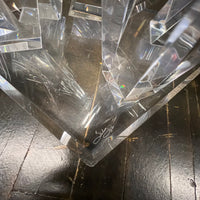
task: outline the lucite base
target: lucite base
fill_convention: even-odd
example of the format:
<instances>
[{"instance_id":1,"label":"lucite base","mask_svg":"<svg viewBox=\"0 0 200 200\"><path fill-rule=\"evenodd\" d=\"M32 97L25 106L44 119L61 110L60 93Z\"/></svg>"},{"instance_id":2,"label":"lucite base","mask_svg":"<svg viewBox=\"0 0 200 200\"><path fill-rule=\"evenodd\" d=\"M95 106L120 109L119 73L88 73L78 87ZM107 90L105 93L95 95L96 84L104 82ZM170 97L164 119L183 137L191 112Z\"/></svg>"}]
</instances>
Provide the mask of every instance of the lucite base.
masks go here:
<instances>
[{"instance_id":1,"label":"lucite base","mask_svg":"<svg viewBox=\"0 0 200 200\"><path fill-rule=\"evenodd\" d=\"M151 20L150 25L150 40L152 44L160 45L164 45L167 39L168 36L169 38L170 33L169 33L178 22L179 22L186 12L187 9L186 8L194 1L190 0L181 0L183 1L175 0L169 0L157 14L153 20Z\"/></svg>"},{"instance_id":2,"label":"lucite base","mask_svg":"<svg viewBox=\"0 0 200 200\"><path fill-rule=\"evenodd\" d=\"M121 113L117 118L118 118L115 125L110 125L97 128L97 131L95 131L96 137L91 144L84 142L79 142L68 133L60 126L58 125L56 121L46 114L26 97L14 87L4 78L0 75L0 88L12 99L17 103L30 114L34 116L37 119L45 126L60 140L62 144L67 145L68 148L77 154L88 166L93 167L110 152L130 135L163 106L167 103L177 94L193 80L200 74L200 68L197 67L183 77L179 78L176 82L174 82L162 91L148 99L142 102L137 103L126 112Z\"/></svg>"}]
</instances>

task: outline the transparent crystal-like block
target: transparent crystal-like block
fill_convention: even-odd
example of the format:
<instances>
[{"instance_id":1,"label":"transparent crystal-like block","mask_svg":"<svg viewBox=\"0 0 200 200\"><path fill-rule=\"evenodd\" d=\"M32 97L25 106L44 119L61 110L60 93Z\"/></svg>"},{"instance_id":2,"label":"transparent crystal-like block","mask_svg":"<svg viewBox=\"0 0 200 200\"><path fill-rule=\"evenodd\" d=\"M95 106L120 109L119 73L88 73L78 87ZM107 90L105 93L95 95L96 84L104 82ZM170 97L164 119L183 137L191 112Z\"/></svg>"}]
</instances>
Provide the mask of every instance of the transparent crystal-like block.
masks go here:
<instances>
[{"instance_id":1,"label":"transparent crystal-like block","mask_svg":"<svg viewBox=\"0 0 200 200\"><path fill-rule=\"evenodd\" d=\"M10 1L4 0L6 1L1 1L1 12L3 22L0 25L1 25L0 29L4 29L4 27L10 28L6 30L7 34L1 34L0 39L0 52L4 53L20 51L36 49L38 49L42 47L41 40L41 33L39 21L39 14L37 4L37 0L28 1L22 0L14 0ZM4 17L6 17L6 21L5 22Z\"/></svg>"},{"instance_id":2,"label":"transparent crystal-like block","mask_svg":"<svg viewBox=\"0 0 200 200\"><path fill-rule=\"evenodd\" d=\"M41 19L40 21L42 33L42 44L44 49L48 49L49 50L49 54L53 56L59 64L59 62L61 62L64 56L64 50L66 39L65 35L66 25L66 18L62 16L60 20L51 20Z\"/></svg>"},{"instance_id":3,"label":"transparent crystal-like block","mask_svg":"<svg viewBox=\"0 0 200 200\"><path fill-rule=\"evenodd\" d=\"M150 25L151 43L156 44L164 44L166 39L168 35L169 36L167 32L171 30L180 20L183 16L187 7L194 1L192 0L168 0L168 1L158 13L154 19L152 21L151 19Z\"/></svg>"},{"instance_id":4,"label":"transparent crystal-like block","mask_svg":"<svg viewBox=\"0 0 200 200\"><path fill-rule=\"evenodd\" d=\"M193 49L200 39L200 25L197 19L200 17L200 10L197 9L200 7L200 2L197 1L192 7L188 13L184 16L169 37L164 47L160 56L152 64L143 75L136 85L127 97L126 100L137 100L147 96L149 92L153 91L156 92L165 86L169 81L173 81L180 76L186 71L190 68L190 65L180 63L189 53Z\"/></svg>"},{"instance_id":5,"label":"transparent crystal-like block","mask_svg":"<svg viewBox=\"0 0 200 200\"><path fill-rule=\"evenodd\" d=\"M121 106L124 100L129 93L142 75L143 74L160 51L160 47L153 45L149 43L149 21L154 16L146 8L143 11L136 14L130 18L127 24L122 37L120 41L119 40L120 31L123 24L117 22L117 20L112 20L114 17L111 12L110 16L105 13L105 20L102 21L102 49L103 71L104 76L118 105ZM112 38L112 32L107 31L108 37L104 36L107 29L109 30L109 23L111 28L113 25L117 27L117 31L114 31L116 35L115 39ZM160 5L154 4L158 10ZM110 18L110 22L108 23L109 20L106 18ZM104 18L104 11L103 13L103 20ZM148 3L146 7L149 7Z\"/></svg>"},{"instance_id":6,"label":"transparent crystal-like block","mask_svg":"<svg viewBox=\"0 0 200 200\"><path fill-rule=\"evenodd\" d=\"M194 13L194 6L188 8L188 12L176 28L171 34L164 48L149 43L149 30L144 28L150 23L149 18L149 13L144 11L133 17L129 22L116 53L114 55L110 48L103 48L107 45L102 46L105 55L103 59L105 67L103 73L107 81L116 101L119 106L133 101L137 101L159 90L166 84L164 83L173 73L177 73L175 69L185 65L178 66L181 62L188 54L196 44L199 39L198 21L197 23L194 18L198 18L199 14L198 12ZM193 12L193 17L188 15ZM162 76L162 78L158 76L158 74Z\"/></svg>"},{"instance_id":7,"label":"transparent crystal-like block","mask_svg":"<svg viewBox=\"0 0 200 200\"><path fill-rule=\"evenodd\" d=\"M3 36L10 34L10 33L18 31L18 24L16 19L10 11L9 9L3 1L1 1L0 4L0 37Z\"/></svg>"},{"instance_id":8,"label":"transparent crystal-like block","mask_svg":"<svg viewBox=\"0 0 200 200\"><path fill-rule=\"evenodd\" d=\"M97 21L89 20L81 18L75 18L73 19L72 34L73 34L79 37L87 38L90 39L101 40L101 22Z\"/></svg>"},{"instance_id":9,"label":"transparent crystal-like block","mask_svg":"<svg viewBox=\"0 0 200 200\"><path fill-rule=\"evenodd\" d=\"M77 18L79 18L96 21L101 21L102 17L102 11L101 4L101 0L92 1L88 0L71 0L71 3L69 11L69 16Z\"/></svg>"},{"instance_id":10,"label":"transparent crystal-like block","mask_svg":"<svg viewBox=\"0 0 200 200\"><path fill-rule=\"evenodd\" d=\"M147 11L150 10L159 10L162 6L165 1L148 1L142 0L128 1L115 1L117 0L110 1L106 0L102 0L102 48L103 72L104 76L107 81L115 99L119 107L121 104L142 75L155 57L155 56L159 51L159 47L154 46L149 43L149 31L147 27L149 23L149 19L152 19L153 15ZM146 55L145 54L143 58L141 57L144 50Z\"/></svg>"},{"instance_id":11,"label":"transparent crystal-like block","mask_svg":"<svg viewBox=\"0 0 200 200\"><path fill-rule=\"evenodd\" d=\"M73 76L67 68L60 69L51 59L46 52L42 52L29 56L29 52L21 54L17 53L16 58L13 62L12 68L1 62L7 72L0 76L0 88L21 106L47 126L63 144L68 146L68 148L77 153L88 166L93 166L127 137L166 103L200 73L200 68L195 68L187 74L179 79L173 84L169 84L165 89L150 97L133 104L125 110L117 110L114 102L108 88L102 80L99 82L98 91L91 94L92 99L88 98L88 93L85 93ZM8 62L4 56L2 61ZM36 62L36 65L33 65L32 61ZM84 80L89 82L88 79Z\"/></svg>"},{"instance_id":12,"label":"transparent crystal-like block","mask_svg":"<svg viewBox=\"0 0 200 200\"><path fill-rule=\"evenodd\" d=\"M102 51L103 61L107 55L107 51L112 52L113 54L115 53L117 49L124 31L128 22L130 16L135 5L138 0L125 0L121 1L115 0L102 0Z\"/></svg>"},{"instance_id":13,"label":"transparent crystal-like block","mask_svg":"<svg viewBox=\"0 0 200 200\"><path fill-rule=\"evenodd\" d=\"M42 19L59 20L61 18L62 14L62 12L63 0L38 0L39 8L40 18Z\"/></svg>"},{"instance_id":14,"label":"transparent crystal-like block","mask_svg":"<svg viewBox=\"0 0 200 200\"><path fill-rule=\"evenodd\" d=\"M76 152L83 161L90 166L93 166L135 130L154 113L200 73L199 65L199 48L195 48L180 62L184 65L191 67L184 75L179 77L173 84L170 82L162 89L144 99L124 105L119 107L111 92L109 83L106 82L102 74L101 40L88 37L80 37L72 32L73 24L73 19L67 16L69 11L64 7L66 19L66 30L64 24L64 19L59 21L50 22L44 21L42 23L44 49L40 50L2 54L0 57L0 88L13 99L54 133L57 138L72 151ZM137 61L141 68L147 69L152 61L159 52L152 56L150 49L149 24L153 17L152 10L148 9L138 13L138 18L130 18L130 27L128 23L122 39L122 44L128 48L135 46L135 51L130 51L130 55L136 58L139 56L144 59ZM119 58L125 65L127 62L126 55L122 51ZM144 19L146 22L141 29L143 34L136 32L134 27L139 28ZM140 36L135 38L135 42L133 46L130 39L135 34ZM66 2L65 6L71 6ZM55 51L61 49L59 53Z\"/></svg>"}]
</instances>

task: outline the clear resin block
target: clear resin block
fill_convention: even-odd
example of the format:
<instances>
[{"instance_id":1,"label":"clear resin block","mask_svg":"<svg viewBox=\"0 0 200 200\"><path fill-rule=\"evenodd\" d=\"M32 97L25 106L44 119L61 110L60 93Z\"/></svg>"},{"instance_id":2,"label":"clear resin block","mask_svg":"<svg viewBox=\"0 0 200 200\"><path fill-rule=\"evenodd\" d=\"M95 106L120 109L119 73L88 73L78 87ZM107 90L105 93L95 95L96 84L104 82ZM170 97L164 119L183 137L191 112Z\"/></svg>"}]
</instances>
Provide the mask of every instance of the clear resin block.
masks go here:
<instances>
[{"instance_id":1,"label":"clear resin block","mask_svg":"<svg viewBox=\"0 0 200 200\"><path fill-rule=\"evenodd\" d=\"M76 36L90 39L101 40L101 22L97 21L89 20L81 18L74 18L73 20L72 33L73 35L77 35Z\"/></svg>"},{"instance_id":2,"label":"clear resin block","mask_svg":"<svg viewBox=\"0 0 200 200\"><path fill-rule=\"evenodd\" d=\"M0 37L3 36L7 35L11 33L19 31L18 30L18 23L16 19L10 11L6 4L2 1L0 3Z\"/></svg>"},{"instance_id":3,"label":"clear resin block","mask_svg":"<svg viewBox=\"0 0 200 200\"><path fill-rule=\"evenodd\" d=\"M102 36L101 35L102 31L101 30L102 10L101 4L101 0L97 0L93 1L89 0L71 0L71 2L69 10L69 16L73 17L72 34L81 37L90 39L101 40Z\"/></svg>"},{"instance_id":4,"label":"clear resin block","mask_svg":"<svg viewBox=\"0 0 200 200\"><path fill-rule=\"evenodd\" d=\"M169 37L162 51L159 57L154 61L143 75L136 85L127 97L126 100L137 100L143 98L147 96L152 92L156 92L164 87L171 81L173 81L180 76L185 72L189 70L191 66L190 63L186 63L182 62L185 57L191 52L200 39L200 24L198 20L197 20L200 16L200 12L196 10L200 5L200 3L195 3L190 10L181 20Z\"/></svg>"},{"instance_id":5,"label":"clear resin block","mask_svg":"<svg viewBox=\"0 0 200 200\"><path fill-rule=\"evenodd\" d=\"M200 14L194 10L194 6L188 8L187 12L174 30L170 35L164 47L162 48L149 42L149 32L148 28L144 29L151 22L147 20L150 16L148 12L144 11L132 17L128 24L116 53L114 55L111 49L102 47L105 54L103 58L104 64L104 68L103 73L107 81L115 99L118 105L121 106L132 101L137 101L156 92L164 86L168 83L168 79L172 74L174 79L179 78L174 76L174 72L177 75L176 68L184 67L187 72L187 65L179 65L199 41L199 25L195 20Z\"/></svg>"},{"instance_id":6,"label":"clear resin block","mask_svg":"<svg viewBox=\"0 0 200 200\"><path fill-rule=\"evenodd\" d=\"M97 21L101 21L102 17L102 11L101 4L101 0L97 0L93 1L89 0L71 0L71 2L69 12L69 16L77 18L81 18L83 19Z\"/></svg>"},{"instance_id":7,"label":"clear resin block","mask_svg":"<svg viewBox=\"0 0 200 200\"><path fill-rule=\"evenodd\" d=\"M187 9L193 1L194 0L168 0L167 2L150 23L150 30L151 38L150 36L151 43L159 45L163 45L164 44L167 37L169 36L168 31L169 31L180 21Z\"/></svg>"},{"instance_id":8,"label":"clear resin block","mask_svg":"<svg viewBox=\"0 0 200 200\"><path fill-rule=\"evenodd\" d=\"M198 42L179 63L188 68L185 72L184 67L179 67L173 75L182 74L173 82L168 78L169 83L165 87L150 95L137 101L132 101L129 103L118 105L109 81L104 78L105 72L102 60L102 43L100 39L88 36L93 36L96 34L89 27L89 24L85 30L82 26L83 35L78 35L73 31L75 23L72 17L68 16L70 4L66 2L63 9L66 19L62 18L58 21L51 22L47 20L41 21L43 45L43 49L38 50L10 53L0 55L0 88L11 98L19 104L22 108L35 117L51 131L60 141L62 145L66 145L70 150L74 152L89 166L94 166L127 137L180 91L191 81L200 74L199 61L199 50ZM143 10L130 18L127 27L124 31L119 48L122 51L117 50L119 60L121 64L121 68L130 61L127 57L137 58L136 68L139 69L136 74L130 73L126 74L120 73L121 76L128 80L139 79L143 73L150 67L153 61L161 55L159 48L152 52L150 41L149 24L154 16L155 11L150 8ZM121 89L127 89L126 85L122 85ZM81 21L76 22L80 26ZM162 6L158 6L157 11Z\"/></svg>"},{"instance_id":9,"label":"clear resin block","mask_svg":"<svg viewBox=\"0 0 200 200\"><path fill-rule=\"evenodd\" d=\"M63 0L38 0L39 8L40 18L42 19L59 20L61 18L62 14L62 12Z\"/></svg>"},{"instance_id":10,"label":"clear resin block","mask_svg":"<svg viewBox=\"0 0 200 200\"><path fill-rule=\"evenodd\" d=\"M66 37L65 33L66 27L66 18L62 16L60 20L50 20L42 19L40 20L42 35L42 43L43 49L47 49L49 50L49 54L51 54L58 63L63 61L64 55L64 48L66 44Z\"/></svg>"},{"instance_id":11,"label":"clear resin block","mask_svg":"<svg viewBox=\"0 0 200 200\"><path fill-rule=\"evenodd\" d=\"M0 52L3 53L14 52L28 50L38 49L42 47L41 38L41 33L39 19L39 14L37 4L37 0L28 1L22 0L14 0L10 1L4 0L6 1L1 1L1 8L0 13L1 11L2 18L0 26L0 30L4 29L4 31L1 31L0 40Z\"/></svg>"},{"instance_id":12,"label":"clear resin block","mask_svg":"<svg viewBox=\"0 0 200 200\"><path fill-rule=\"evenodd\" d=\"M109 54L113 53L114 55L119 45L120 41L125 29L128 22L130 16L134 7L138 1L139 0L125 0L121 1L115 0L102 0L102 52L103 60L106 59L107 53L109 50Z\"/></svg>"}]
</instances>

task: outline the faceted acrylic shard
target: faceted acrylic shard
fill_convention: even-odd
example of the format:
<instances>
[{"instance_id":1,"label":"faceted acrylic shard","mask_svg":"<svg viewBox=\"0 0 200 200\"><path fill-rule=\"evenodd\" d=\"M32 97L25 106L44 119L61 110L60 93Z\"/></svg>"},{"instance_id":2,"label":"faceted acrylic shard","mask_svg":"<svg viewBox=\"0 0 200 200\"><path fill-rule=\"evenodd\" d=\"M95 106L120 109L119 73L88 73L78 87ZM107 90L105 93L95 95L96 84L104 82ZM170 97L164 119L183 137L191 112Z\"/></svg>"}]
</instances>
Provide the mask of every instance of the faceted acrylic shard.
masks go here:
<instances>
[{"instance_id":1,"label":"faceted acrylic shard","mask_svg":"<svg viewBox=\"0 0 200 200\"><path fill-rule=\"evenodd\" d=\"M40 17L42 19L59 20L61 18L62 14L62 12L63 0L40 0L38 1Z\"/></svg>"},{"instance_id":2,"label":"faceted acrylic shard","mask_svg":"<svg viewBox=\"0 0 200 200\"><path fill-rule=\"evenodd\" d=\"M113 55L116 51L120 42L122 36L127 24L133 9L138 1L136 0L126 0L122 1L114 0L102 0L102 52L103 60L104 60L107 53L105 52L109 51L113 53Z\"/></svg>"},{"instance_id":3,"label":"faceted acrylic shard","mask_svg":"<svg viewBox=\"0 0 200 200\"><path fill-rule=\"evenodd\" d=\"M180 21L188 7L193 1L194 0L168 0L168 1L158 13L154 19L152 21L151 19L150 26L151 42L152 44L163 45L169 35L169 33L168 32Z\"/></svg>"},{"instance_id":4,"label":"faceted acrylic shard","mask_svg":"<svg viewBox=\"0 0 200 200\"><path fill-rule=\"evenodd\" d=\"M71 33L79 37L86 38L90 39L101 40L101 29L102 13L101 0L89 1L91 0L71 0L71 2L69 12L69 16L73 18L73 22L72 29Z\"/></svg>"},{"instance_id":5,"label":"faceted acrylic shard","mask_svg":"<svg viewBox=\"0 0 200 200\"><path fill-rule=\"evenodd\" d=\"M57 63L58 63L62 62L64 55L64 50L66 39L65 33L66 27L66 19L67 18L63 17L59 20L40 20L41 27L42 33L42 43L43 49L47 49L49 54L55 59Z\"/></svg>"},{"instance_id":6,"label":"faceted acrylic shard","mask_svg":"<svg viewBox=\"0 0 200 200\"><path fill-rule=\"evenodd\" d=\"M77 36L79 37L86 38L90 39L101 40L101 22L97 21L90 20L79 18L77 18L77 17L73 19L72 34Z\"/></svg>"},{"instance_id":7,"label":"faceted acrylic shard","mask_svg":"<svg viewBox=\"0 0 200 200\"><path fill-rule=\"evenodd\" d=\"M138 46L138 41L140 41L137 36L141 31L138 30L143 28L143 26L147 24L145 19L143 19L140 17L135 19L135 16L138 16L142 11L146 12L145 11L147 5L145 0L126 0L122 1L114 0L102 0L102 50L103 70L103 74L110 87L114 97L119 105L129 92L132 85L134 85L137 78L141 76L139 70L135 70L137 62L132 62L133 60L132 52L134 48ZM124 40L123 40L125 32L128 32L127 29L131 24L135 25L128 31L132 34L126 38L127 43L123 48L121 44L124 44ZM129 52L129 46L132 49Z\"/></svg>"},{"instance_id":8,"label":"faceted acrylic shard","mask_svg":"<svg viewBox=\"0 0 200 200\"><path fill-rule=\"evenodd\" d=\"M158 91L171 82L175 80L190 69L190 64L186 62L182 62L187 55L191 52L200 39L200 25L198 20L200 16L200 1L196 1L196 2L191 8L187 14L182 18L180 22L175 28L169 37L162 52L156 60L157 61L153 62L135 86L125 100L138 100L142 98L146 97Z\"/></svg>"},{"instance_id":9,"label":"faceted acrylic shard","mask_svg":"<svg viewBox=\"0 0 200 200\"><path fill-rule=\"evenodd\" d=\"M69 16L76 18L81 18L87 20L98 21L99 23L102 19L102 14L101 1L99 0L96 1L91 3L91 1L87 0L71 0L71 3L69 11Z\"/></svg>"},{"instance_id":10,"label":"faceted acrylic shard","mask_svg":"<svg viewBox=\"0 0 200 200\"><path fill-rule=\"evenodd\" d=\"M194 15L194 5L191 9L191 4L188 3L184 11L184 16L181 21L174 30L172 30L166 44L163 48L157 45L150 43L149 29L148 26L150 21L146 19L152 19L153 14L145 10L130 18L130 22L126 28L118 48L116 48L118 32L115 40L108 37L112 35L112 28L111 32L107 31L107 36L103 34L103 44L102 46L103 62L104 66L103 71L104 76L109 85L111 91L119 107L152 95L174 80L181 76L190 69L191 65L187 63L182 63L187 55L188 55L195 46L199 40L199 26L197 20L199 16L199 10ZM102 21L103 26L102 28L104 33L106 33L106 27L113 25L113 21L104 20ZM177 12L176 6L169 13L170 17L166 19L171 19ZM173 3L173 7L178 5ZM182 4L178 2L180 4L179 10ZM103 19L104 19L104 15L105 11L103 13Z\"/></svg>"},{"instance_id":11,"label":"faceted acrylic shard","mask_svg":"<svg viewBox=\"0 0 200 200\"><path fill-rule=\"evenodd\" d=\"M125 1L121 2L115 1L111 2L106 0L102 0L102 6L106 7L103 9L102 26L102 45L103 73L105 78L108 83L112 93L119 107L121 104L142 75L146 70L151 62L155 57L159 51L159 47L155 47L149 43L149 32L148 28L149 22L153 15L152 13L147 11L146 7L147 5L142 1ZM140 4L139 8L136 7Z\"/></svg>"},{"instance_id":12,"label":"faceted acrylic shard","mask_svg":"<svg viewBox=\"0 0 200 200\"><path fill-rule=\"evenodd\" d=\"M14 0L10 1L6 0L4 2L2 1L4 5L0 8L3 9L3 7L5 11L1 11L5 13L9 16L9 22L13 22L11 23L17 28L12 31L7 31L7 33L9 32L9 34L0 35L0 51L3 53L28 50L36 49L40 49L42 47L41 38L41 33L39 19L39 14L37 0L25 1L27 0ZM2 22L0 25L1 28L4 28L5 26Z\"/></svg>"},{"instance_id":13,"label":"faceted acrylic shard","mask_svg":"<svg viewBox=\"0 0 200 200\"><path fill-rule=\"evenodd\" d=\"M16 32L18 29L18 24L16 19L10 11L6 5L4 1L0 1L0 37L11 33L14 32Z\"/></svg>"}]
</instances>

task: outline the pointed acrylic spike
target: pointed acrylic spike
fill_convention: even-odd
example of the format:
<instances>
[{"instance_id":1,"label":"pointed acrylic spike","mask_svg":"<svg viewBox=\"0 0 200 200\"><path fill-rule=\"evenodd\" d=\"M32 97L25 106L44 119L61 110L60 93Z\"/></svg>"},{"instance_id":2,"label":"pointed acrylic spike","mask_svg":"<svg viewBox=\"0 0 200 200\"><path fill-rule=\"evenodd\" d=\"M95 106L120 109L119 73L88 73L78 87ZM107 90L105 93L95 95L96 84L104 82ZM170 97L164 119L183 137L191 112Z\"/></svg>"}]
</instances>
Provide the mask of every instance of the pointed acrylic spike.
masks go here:
<instances>
[{"instance_id":1,"label":"pointed acrylic spike","mask_svg":"<svg viewBox=\"0 0 200 200\"><path fill-rule=\"evenodd\" d=\"M198 20L200 16L200 0L197 0L192 6L188 12L187 12L173 31L164 46L162 52L156 60L152 63L132 90L127 97L126 100L139 100L157 92L165 86L171 82L175 80L190 69L190 64L186 63L182 63L184 60L195 47L200 40L200 26Z\"/></svg>"},{"instance_id":2,"label":"pointed acrylic spike","mask_svg":"<svg viewBox=\"0 0 200 200\"><path fill-rule=\"evenodd\" d=\"M150 39L152 44L161 45L163 45L165 42L170 33L169 33L172 28L178 23L185 13L185 10L186 12L188 6L194 1L192 0L168 0L167 2L158 13L154 19L150 21Z\"/></svg>"},{"instance_id":3,"label":"pointed acrylic spike","mask_svg":"<svg viewBox=\"0 0 200 200\"><path fill-rule=\"evenodd\" d=\"M17 19L15 17L4 2L5 1L0 1L0 36L2 36L12 33L12 32L16 32L18 30L17 25L18 27L17 23L18 25Z\"/></svg>"},{"instance_id":4,"label":"pointed acrylic spike","mask_svg":"<svg viewBox=\"0 0 200 200\"><path fill-rule=\"evenodd\" d=\"M106 52L107 50L112 52L115 53L118 47L120 41L133 9L138 1L136 0L125 0L121 1L115 0L102 0L102 52L103 60L104 60L107 53Z\"/></svg>"},{"instance_id":5,"label":"pointed acrylic spike","mask_svg":"<svg viewBox=\"0 0 200 200\"><path fill-rule=\"evenodd\" d=\"M38 0L38 4L39 8L40 18L43 19L57 20L61 19L62 13L63 0Z\"/></svg>"},{"instance_id":6,"label":"pointed acrylic spike","mask_svg":"<svg viewBox=\"0 0 200 200\"><path fill-rule=\"evenodd\" d=\"M0 53L6 53L29 50L38 49L42 48L41 32L39 20L38 0L33 0L29 1L25 0L0 0Z\"/></svg>"}]
</instances>

